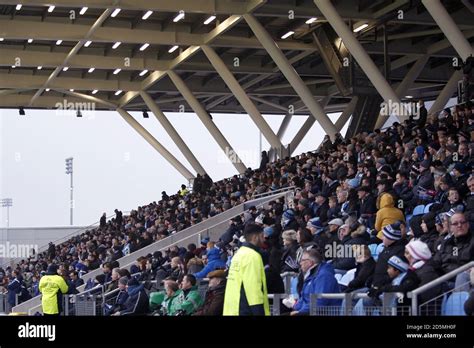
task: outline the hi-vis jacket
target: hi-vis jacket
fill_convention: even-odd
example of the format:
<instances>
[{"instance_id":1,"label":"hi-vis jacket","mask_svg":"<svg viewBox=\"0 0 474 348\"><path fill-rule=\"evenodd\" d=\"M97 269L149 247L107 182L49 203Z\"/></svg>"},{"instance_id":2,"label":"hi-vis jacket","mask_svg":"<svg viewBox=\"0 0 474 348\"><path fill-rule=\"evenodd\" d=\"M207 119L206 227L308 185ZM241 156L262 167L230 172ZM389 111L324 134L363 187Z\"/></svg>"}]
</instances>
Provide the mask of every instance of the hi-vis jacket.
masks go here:
<instances>
[{"instance_id":1,"label":"hi-vis jacket","mask_svg":"<svg viewBox=\"0 0 474 348\"><path fill-rule=\"evenodd\" d=\"M45 275L40 279L39 286L39 290L42 294L42 305L43 313L48 314L58 314L59 310L58 295L59 291L64 294L68 292L68 287L65 281L61 276L57 275Z\"/></svg>"},{"instance_id":2,"label":"hi-vis jacket","mask_svg":"<svg viewBox=\"0 0 474 348\"><path fill-rule=\"evenodd\" d=\"M244 243L234 256L231 261L225 293L223 315L270 315L266 281L263 262L261 256L252 244Z\"/></svg>"}]
</instances>

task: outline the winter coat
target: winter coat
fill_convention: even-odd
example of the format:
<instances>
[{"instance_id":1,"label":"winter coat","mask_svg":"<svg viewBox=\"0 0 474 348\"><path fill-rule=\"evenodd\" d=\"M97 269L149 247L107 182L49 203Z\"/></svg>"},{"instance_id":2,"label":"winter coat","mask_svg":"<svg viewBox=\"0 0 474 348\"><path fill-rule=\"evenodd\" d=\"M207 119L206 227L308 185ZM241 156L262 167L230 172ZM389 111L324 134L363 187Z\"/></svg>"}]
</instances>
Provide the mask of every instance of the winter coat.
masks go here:
<instances>
[{"instance_id":1,"label":"winter coat","mask_svg":"<svg viewBox=\"0 0 474 348\"><path fill-rule=\"evenodd\" d=\"M376 206L375 199L372 195L368 195L366 198L360 201L359 216L363 217L364 218L369 218L376 214L377 211Z\"/></svg>"},{"instance_id":2,"label":"winter coat","mask_svg":"<svg viewBox=\"0 0 474 348\"><path fill-rule=\"evenodd\" d=\"M466 302L464 304L464 310L467 316L473 316L474 314L474 290L472 291L471 291L470 295Z\"/></svg>"},{"instance_id":3,"label":"winter coat","mask_svg":"<svg viewBox=\"0 0 474 348\"><path fill-rule=\"evenodd\" d=\"M242 225L231 224L227 230L223 233L219 239L225 245L230 244L228 243L232 242L234 234L235 235L240 235L242 229Z\"/></svg>"},{"instance_id":4,"label":"winter coat","mask_svg":"<svg viewBox=\"0 0 474 348\"><path fill-rule=\"evenodd\" d=\"M226 267L226 262L221 259L220 254L220 249L216 248L213 248L209 250L207 254L208 258L208 262L206 266L199 272L194 274L194 275L197 279L201 279L206 277L208 273L209 273L217 269L225 269Z\"/></svg>"},{"instance_id":5,"label":"winter coat","mask_svg":"<svg viewBox=\"0 0 474 348\"><path fill-rule=\"evenodd\" d=\"M327 223L329 206L327 202L327 201L320 205L319 205L315 203L312 208L313 214L313 216L318 217L323 225L326 221Z\"/></svg>"},{"instance_id":6,"label":"winter coat","mask_svg":"<svg viewBox=\"0 0 474 348\"><path fill-rule=\"evenodd\" d=\"M149 300L144 288L143 284L132 286L128 286L127 292L129 296L128 297L123 305L124 309L120 313L121 316L130 315L143 315L149 313Z\"/></svg>"},{"instance_id":7,"label":"winter coat","mask_svg":"<svg viewBox=\"0 0 474 348\"><path fill-rule=\"evenodd\" d=\"M206 293L205 300L203 306L192 315L195 316L222 316L223 312L224 300L226 281L223 281L215 287L211 288L211 286Z\"/></svg>"},{"instance_id":8,"label":"winter coat","mask_svg":"<svg viewBox=\"0 0 474 348\"><path fill-rule=\"evenodd\" d=\"M297 263L297 251L299 247L295 240L290 246L284 248L281 260L281 266L280 268L282 273L289 272L297 272L299 268L299 266Z\"/></svg>"},{"instance_id":9,"label":"winter coat","mask_svg":"<svg viewBox=\"0 0 474 348\"><path fill-rule=\"evenodd\" d=\"M257 247L249 243L244 243L233 257L229 271L225 294L223 315L270 315L265 273L262 258Z\"/></svg>"},{"instance_id":10,"label":"winter coat","mask_svg":"<svg viewBox=\"0 0 474 348\"><path fill-rule=\"evenodd\" d=\"M403 184L394 185L393 188L395 193L405 204L406 206L413 198L413 192L411 188L409 187L407 183L403 183Z\"/></svg>"},{"instance_id":11,"label":"winter coat","mask_svg":"<svg viewBox=\"0 0 474 348\"><path fill-rule=\"evenodd\" d=\"M416 268L411 267L414 270L419 280L418 288L436 279L440 276L439 272L435 270L435 269L430 261L429 261L425 263L420 267L415 269ZM436 297L442 293L442 288L441 284L434 287L420 294L418 298L418 303L422 304ZM432 313L432 315L436 315L436 313ZM416 267L417 263L413 264Z\"/></svg>"},{"instance_id":12,"label":"winter coat","mask_svg":"<svg viewBox=\"0 0 474 348\"><path fill-rule=\"evenodd\" d=\"M329 264L323 262L315 267L310 271L310 273L305 280L304 278L302 289L299 293L299 298L293 309L303 314L309 314L310 310L310 298L311 294L324 293L339 293L340 291L339 286L335 277L334 268ZM321 299L321 298L317 300L317 307L326 306L336 306L340 305L341 301L332 299Z\"/></svg>"},{"instance_id":13,"label":"winter coat","mask_svg":"<svg viewBox=\"0 0 474 348\"><path fill-rule=\"evenodd\" d=\"M39 290L42 294L42 307L43 313L48 314L59 314L61 306L60 301L60 294L66 294L68 290L68 287L64 279L60 276L56 274L47 274L40 279Z\"/></svg>"},{"instance_id":14,"label":"winter coat","mask_svg":"<svg viewBox=\"0 0 474 348\"><path fill-rule=\"evenodd\" d=\"M284 284L279 272L271 267L266 266L265 268L265 272L267 288L267 292L270 294L281 294L285 293L285 291Z\"/></svg>"},{"instance_id":15,"label":"winter coat","mask_svg":"<svg viewBox=\"0 0 474 348\"><path fill-rule=\"evenodd\" d=\"M426 233L424 233L420 236L419 240L427 244L430 250L434 255L435 251L435 244L439 237L439 233L435 230L437 229L432 229L434 230L430 230Z\"/></svg>"},{"instance_id":16,"label":"winter coat","mask_svg":"<svg viewBox=\"0 0 474 348\"><path fill-rule=\"evenodd\" d=\"M374 273L376 264L375 260L371 257L362 263L358 263L356 269L355 273L354 278L348 285L345 292L351 292L358 289L366 287L370 281Z\"/></svg>"},{"instance_id":17,"label":"winter coat","mask_svg":"<svg viewBox=\"0 0 474 348\"><path fill-rule=\"evenodd\" d=\"M405 218L403 212L399 209L394 207L394 201L392 195L386 193L381 195L380 202L380 208L376 215L375 228L378 232L377 237L382 240L382 228L387 225L391 224L399 220L404 222Z\"/></svg>"},{"instance_id":18,"label":"winter coat","mask_svg":"<svg viewBox=\"0 0 474 348\"><path fill-rule=\"evenodd\" d=\"M389 292L391 293L396 292L400 292L405 294L410 291L413 290L418 287L419 281L418 277L414 271L409 269L406 275L402 281L399 285L395 285L391 282L384 285L379 288L379 293L385 292Z\"/></svg>"},{"instance_id":19,"label":"winter coat","mask_svg":"<svg viewBox=\"0 0 474 348\"><path fill-rule=\"evenodd\" d=\"M348 249L352 250L352 246L357 245L367 245L369 235L362 229L353 232L349 235L343 238L342 243L342 248L345 254ZM342 257L337 257L333 258L332 266L336 269L344 270L348 270L352 269L356 267L355 257L346 257L340 256Z\"/></svg>"},{"instance_id":20,"label":"winter coat","mask_svg":"<svg viewBox=\"0 0 474 348\"><path fill-rule=\"evenodd\" d=\"M402 239L394 242L389 246L384 248L379 255L376 264L373 277L372 284L373 287L379 287L390 282L387 272L388 261L391 257L395 255L401 258L404 258L404 253L406 242L407 241Z\"/></svg>"},{"instance_id":21,"label":"winter coat","mask_svg":"<svg viewBox=\"0 0 474 348\"><path fill-rule=\"evenodd\" d=\"M21 291L21 284L20 280L16 277L10 281L7 287L8 291L8 302L12 307L16 305L16 295L20 295Z\"/></svg>"},{"instance_id":22,"label":"winter coat","mask_svg":"<svg viewBox=\"0 0 474 348\"><path fill-rule=\"evenodd\" d=\"M466 235L458 237L451 236L442 243L439 250L435 254L432 259L433 264L435 268L445 274L473 260L474 260L474 238L472 234L468 232Z\"/></svg>"},{"instance_id":23,"label":"winter coat","mask_svg":"<svg viewBox=\"0 0 474 348\"><path fill-rule=\"evenodd\" d=\"M120 290L114 302L111 306L112 307L107 307L107 305L105 305L105 311L104 315L108 316L118 311L120 311L124 309L124 305L129 296L126 290Z\"/></svg>"}]
</instances>

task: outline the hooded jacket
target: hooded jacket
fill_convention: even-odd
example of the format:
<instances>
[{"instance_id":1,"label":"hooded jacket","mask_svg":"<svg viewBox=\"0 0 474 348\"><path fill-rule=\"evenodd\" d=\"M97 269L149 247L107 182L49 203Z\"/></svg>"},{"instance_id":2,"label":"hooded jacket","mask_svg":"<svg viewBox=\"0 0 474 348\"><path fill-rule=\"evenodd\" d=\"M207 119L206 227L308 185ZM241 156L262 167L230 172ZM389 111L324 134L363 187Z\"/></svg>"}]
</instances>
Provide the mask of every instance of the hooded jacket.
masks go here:
<instances>
[{"instance_id":1,"label":"hooded jacket","mask_svg":"<svg viewBox=\"0 0 474 348\"><path fill-rule=\"evenodd\" d=\"M217 248L213 248L209 250L207 254L208 258L208 262L206 266L199 272L194 274L194 275L197 279L201 279L206 277L208 273L209 273L217 269L225 269L226 267L226 262L221 259L220 254L220 250Z\"/></svg>"},{"instance_id":2,"label":"hooded jacket","mask_svg":"<svg viewBox=\"0 0 474 348\"><path fill-rule=\"evenodd\" d=\"M405 218L403 212L399 209L394 207L394 201L392 195L385 193L380 197L380 208L376 214L375 229L378 231L377 236L380 239L382 239L382 228L387 225L394 223L399 220L404 222Z\"/></svg>"}]
</instances>

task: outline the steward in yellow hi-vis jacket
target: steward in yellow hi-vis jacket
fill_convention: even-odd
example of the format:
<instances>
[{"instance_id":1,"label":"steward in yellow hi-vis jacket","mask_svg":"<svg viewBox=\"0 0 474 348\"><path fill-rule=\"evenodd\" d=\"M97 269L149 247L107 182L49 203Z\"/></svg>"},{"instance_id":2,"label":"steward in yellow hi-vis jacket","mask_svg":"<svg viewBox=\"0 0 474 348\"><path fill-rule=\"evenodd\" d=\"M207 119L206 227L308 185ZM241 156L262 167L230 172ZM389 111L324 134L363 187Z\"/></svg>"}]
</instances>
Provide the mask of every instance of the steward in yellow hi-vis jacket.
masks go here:
<instances>
[{"instance_id":1,"label":"steward in yellow hi-vis jacket","mask_svg":"<svg viewBox=\"0 0 474 348\"><path fill-rule=\"evenodd\" d=\"M244 234L246 241L235 254L232 259L229 271L225 293L223 315L246 315L250 316L259 315L270 315L265 273L262 258L259 252L259 247L264 241L263 229L259 226L254 224L248 224L244 230Z\"/></svg>"},{"instance_id":2,"label":"steward in yellow hi-vis jacket","mask_svg":"<svg viewBox=\"0 0 474 348\"><path fill-rule=\"evenodd\" d=\"M61 276L57 274L57 269L58 269L56 265L49 265L47 272L40 280L39 285L39 290L42 294L42 306L43 314L48 315L59 315L60 311L60 307L61 293L64 294L68 292L68 286L65 281Z\"/></svg>"}]
</instances>

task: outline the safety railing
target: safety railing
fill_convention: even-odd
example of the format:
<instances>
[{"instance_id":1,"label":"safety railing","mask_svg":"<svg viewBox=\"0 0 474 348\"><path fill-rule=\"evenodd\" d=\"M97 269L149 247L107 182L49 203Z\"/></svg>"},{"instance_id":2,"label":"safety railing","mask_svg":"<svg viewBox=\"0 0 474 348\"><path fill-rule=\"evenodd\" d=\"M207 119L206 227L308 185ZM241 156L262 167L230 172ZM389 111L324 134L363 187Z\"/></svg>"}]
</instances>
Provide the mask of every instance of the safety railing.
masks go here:
<instances>
[{"instance_id":1,"label":"safety railing","mask_svg":"<svg viewBox=\"0 0 474 348\"><path fill-rule=\"evenodd\" d=\"M7 313L7 298L6 294L2 294L4 293L0 294L0 313Z\"/></svg>"},{"instance_id":2,"label":"safety railing","mask_svg":"<svg viewBox=\"0 0 474 348\"><path fill-rule=\"evenodd\" d=\"M464 290L469 287L470 282L465 282L467 283L462 284L435 297L419 305L418 308L417 314L423 316L438 316L461 315L465 315L464 307L464 303L469 296L469 292Z\"/></svg>"},{"instance_id":3,"label":"safety railing","mask_svg":"<svg viewBox=\"0 0 474 348\"><path fill-rule=\"evenodd\" d=\"M256 199L265 197L276 194L284 192L286 192L294 190L297 187L295 186L290 186L288 187L284 187L276 190L270 191L268 191L252 196L253 199Z\"/></svg>"},{"instance_id":4,"label":"safety railing","mask_svg":"<svg viewBox=\"0 0 474 348\"><path fill-rule=\"evenodd\" d=\"M427 310L433 310L438 309L439 303L431 302L435 300L433 299L420 305L419 306L418 300L420 295L425 293L430 290L436 287L441 286L445 283L455 278L460 274L469 270L474 267L474 260L438 278L408 293L408 297L411 298L411 309L412 315L416 316L421 314L423 308L423 313ZM448 293L451 293L451 291L447 291L446 293L441 295L442 296Z\"/></svg>"},{"instance_id":5,"label":"safety railing","mask_svg":"<svg viewBox=\"0 0 474 348\"><path fill-rule=\"evenodd\" d=\"M403 298L403 294L397 292L395 293L384 293L381 297L381 305L376 304L364 305L361 300L368 298L367 293L348 293L330 294L326 293L316 294L311 294L310 299L310 315L317 316L391 316L410 315L410 307L408 306L399 304L399 299ZM329 306L318 306L318 299L341 300L341 305Z\"/></svg>"},{"instance_id":6,"label":"safety railing","mask_svg":"<svg viewBox=\"0 0 474 348\"><path fill-rule=\"evenodd\" d=\"M192 226L182 231L173 234L161 240L147 246L123 257L117 260L120 264L120 268L129 268L135 262L138 257L157 251L162 251L173 245L184 246L192 242L196 242L199 244L202 237L207 236L213 238L218 238L223 231L222 230L227 224L230 219L241 214L253 206L259 207L264 205L273 199L287 195L290 191L286 191L251 200L238 205L198 224ZM16 312L26 312L30 314L41 310L40 296L34 298L18 305L12 309ZM88 279L93 278L101 273L102 269L97 269L85 274L82 278L86 283ZM85 286L84 284L76 289L82 292Z\"/></svg>"},{"instance_id":7,"label":"safety railing","mask_svg":"<svg viewBox=\"0 0 474 348\"><path fill-rule=\"evenodd\" d=\"M291 284L293 279L298 276L298 273L294 272L285 272L281 274L280 275L283 281L285 292L285 294L291 294Z\"/></svg>"}]
</instances>

